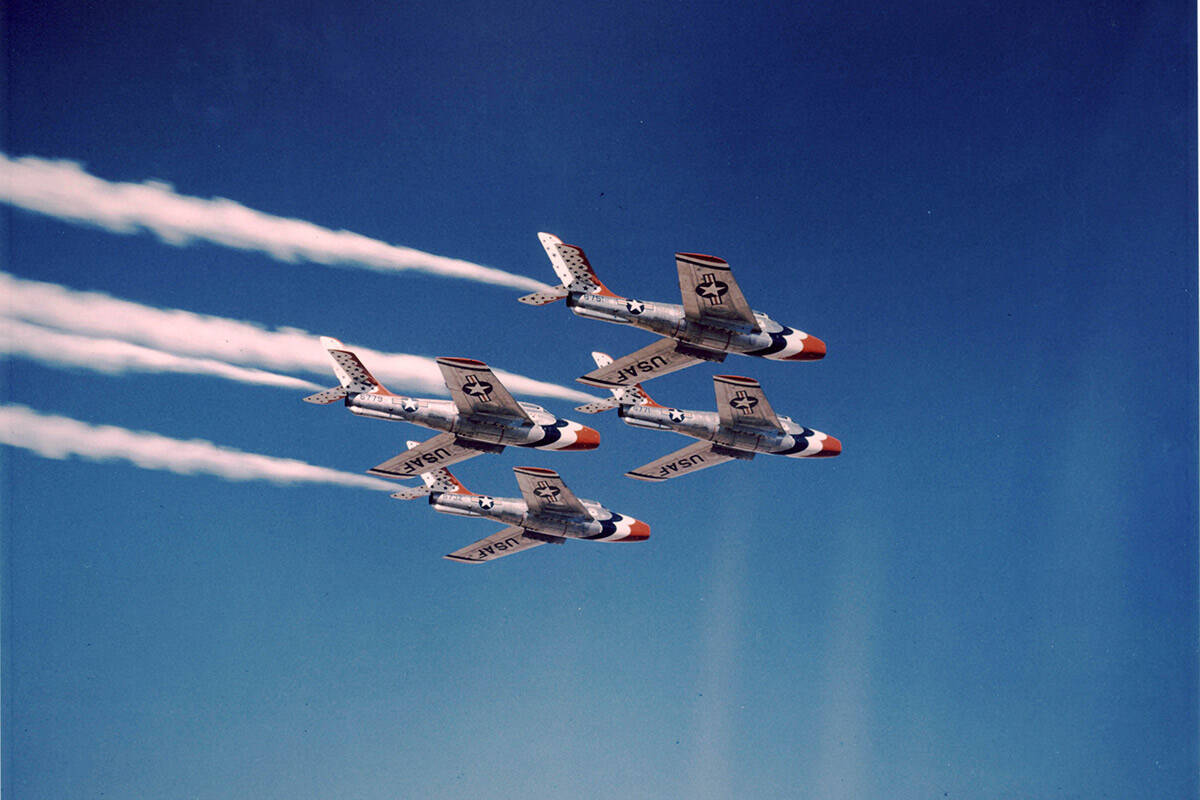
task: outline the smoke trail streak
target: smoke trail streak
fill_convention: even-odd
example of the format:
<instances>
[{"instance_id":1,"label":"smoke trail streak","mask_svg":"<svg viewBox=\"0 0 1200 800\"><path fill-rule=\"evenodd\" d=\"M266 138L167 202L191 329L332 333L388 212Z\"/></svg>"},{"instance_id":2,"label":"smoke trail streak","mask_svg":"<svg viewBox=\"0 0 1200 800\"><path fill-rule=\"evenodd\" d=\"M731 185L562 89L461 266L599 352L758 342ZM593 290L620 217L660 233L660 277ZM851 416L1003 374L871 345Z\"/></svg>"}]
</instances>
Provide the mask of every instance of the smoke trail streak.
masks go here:
<instances>
[{"instance_id":1,"label":"smoke trail streak","mask_svg":"<svg viewBox=\"0 0 1200 800\"><path fill-rule=\"evenodd\" d=\"M525 290L546 291L550 288L540 281L489 267L390 244L348 231L334 231L305 221L275 216L245 207L235 201L219 198L207 199L178 194L170 184L154 180L141 183L110 182L87 173L79 163L31 157L11 158L0 152L0 200L23 209L76 223L93 225L115 233L132 234L148 229L169 245L184 246L197 239L237 249L262 252L278 260L288 262L306 261L327 265L363 268L387 272L412 270Z\"/></svg>"},{"instance_id":2,"label":"smoke trail streak","mask_svg":"<svg viewBox=\"0 0 1200 800\"><path fill-rule=\"evenodd\" d=\"M131 343L107 338L94 338L65 333L11 319L0 318L0 349L6 353L57 366L79 367L109 374L120 374L128 372L179 373L214 376L243 383L309 391L322 388L317 384L290 376L230 364L212 359L176 355Z\"/></svg>"},{"instance_id":3,"label":"smoke trail streak","mask_svg":"<svg viewBox=\"0 0 1200 800\"><path fill-rule=\"evenodd\" d=\"M219 446L204 440L179 440L151 433L104 425L93 425L65 417L41 413L20 405L0 405L0 443L32 451L46 458L65 459L73 455L96 461L122 460L131 462L144 469L164 470L182 474L209 474L236 481L264 480L279 484L314 483L395 491L395 484L364 475L357 475L312 465L302 461L255 454Z\"/></svg>"},{"instance_id":4,"label":"smoke trail streak","mask_svg":"<svg viewBox=\"0 0 1200 800\"><path fill-rule=\"evenodd\" d=\"M0 271L0 296L9 298L3 313L11 318L85 335L130 341L162 351L279 371L301 371L333 379L330 363L315 334L292 328L269 330L255 323L172 309L162 309L122 300L100 292L81 292L55 284L22 279ZM433 358L355 348L369 369L385 385L446 394L442 376ZM497 374L513 393L587 402L596 398L577 390L497 370Z\"/></svg>"}]
</instances>

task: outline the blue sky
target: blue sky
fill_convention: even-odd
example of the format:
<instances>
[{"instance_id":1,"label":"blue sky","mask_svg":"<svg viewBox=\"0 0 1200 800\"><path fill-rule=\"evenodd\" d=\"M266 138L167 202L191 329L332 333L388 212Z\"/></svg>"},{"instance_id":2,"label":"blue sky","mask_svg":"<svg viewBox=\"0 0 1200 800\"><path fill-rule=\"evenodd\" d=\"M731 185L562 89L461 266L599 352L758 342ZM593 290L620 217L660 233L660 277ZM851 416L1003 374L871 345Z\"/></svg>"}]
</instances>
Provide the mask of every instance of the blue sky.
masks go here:
<instances>
[{"instance_id":1,"label":"blue sky","mask_svg":"<svg viewBox=\"0 0 1200 800\"><path fill-rule=\"evenodd\" d=\"M712 373L755 376L777 410L843 441L839 459L738 462L655 487L621 474L686 442L593 417L603 441L595 453L503 452L455 470L469 488L514 496L513 465L553 467L580 494L651 523L647 544L547 547L474 570L439 558L494 528L348 485L241 481L3 448L3 790L14 797L1012 797L1191 797L1197 790L1197 273L1195 5L923 4L745 11L721 4L329 5L95 4L15 1L7 4L6 156L70 160L103 182L167 181L180 196L229 199L247 208L552 283L536 234L544 229L584 248L608 287L635 298L676 301L675 250L726 257L752 305L829 343L823 362L792 364L735 358L657 379L646 387L664 405L712 408ZM153 307L333 336L382 353L465 356L563 387L591 367L588 351L631 352L649 335L514 302L520 289L420 272L335 267L197 239L183 246L5 204L7 273ZM195 375L70 368L15 352L4 369L6 405L359 474L425 432L300 403L306 392ZM257 362L250 365L330 385L328 376ZM523 395L567 417L574 401Z\"/></svg>"}]
</instances>

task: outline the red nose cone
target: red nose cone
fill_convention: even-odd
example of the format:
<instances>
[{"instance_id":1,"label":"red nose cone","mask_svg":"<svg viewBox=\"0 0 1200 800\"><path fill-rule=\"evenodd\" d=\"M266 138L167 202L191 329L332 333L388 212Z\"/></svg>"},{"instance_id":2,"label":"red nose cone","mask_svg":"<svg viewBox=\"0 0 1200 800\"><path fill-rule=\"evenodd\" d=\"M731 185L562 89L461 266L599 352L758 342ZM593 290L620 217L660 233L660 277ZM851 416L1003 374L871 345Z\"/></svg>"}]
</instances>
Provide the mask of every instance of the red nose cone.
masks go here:
<instances>
[{"instance_id":1,"label":"red nose cone","mask_svg":"<svg viewBox=\"0 0 1200 800\"><path fill-rule=\"evenodd\" d=\"M833 457L841 454L842 450L842 445L839 439L832 436L827 436L827 438L821 442L823 449L812 457Z\"/></svg>"},{"instance_id":2,"label":"red nose cone","mask_svg":"<svg viewBox=\"0 0 1200 800\"><path fill-rule=\"evenodd\" d=\"M810 335L803 340L803 350L799 353L787 357L785 360L805 361L808 360L818 360L822 358L826 355L826 345L824 341L814 336Z\"/></svg>"},{"instance_id":3,"label":"red nose cone","mask_svg":"<svg viewBox=\"0 0 1200 800\"><path fill-rule=\"evenodd\" d=\"M643 541L649 538L650 534L650 529L649 525L639 520L632 523L630 534L622 541Z\"/></svg>"},{"instance_id":4,"label":"red nose cone","mask_svg":"<svg viewBox=\"0 0 1200 800\"><path fill-rule=\"evenodd\" d=\"M598 447L600 440L600 436L597 431L589 427L584 426L575 434L576 438L575 442L562 448L564 450L591 450Z\"/></svg>"}]
</instances>

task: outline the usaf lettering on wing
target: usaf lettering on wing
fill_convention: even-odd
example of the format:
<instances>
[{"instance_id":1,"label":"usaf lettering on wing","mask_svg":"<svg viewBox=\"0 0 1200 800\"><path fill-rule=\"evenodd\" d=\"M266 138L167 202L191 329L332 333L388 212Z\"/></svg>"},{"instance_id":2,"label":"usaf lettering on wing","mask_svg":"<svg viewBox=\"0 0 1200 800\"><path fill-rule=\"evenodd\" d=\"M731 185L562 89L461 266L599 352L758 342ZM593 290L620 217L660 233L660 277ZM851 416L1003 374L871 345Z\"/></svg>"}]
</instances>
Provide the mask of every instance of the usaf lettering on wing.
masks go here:
<instances>
[{"instance_id":1,"label":"usaf lettering on wing","mask_svg":"<svg viewBox=\"0 0 1200 800\"><path fill-rule=\"evenodd\" d=\"M422 454L412 459L407 460L404 465L405 469L405 473L410 475L420 470L427 465L435 465L450 457L450 451L445 448L438 448L430 452Z\"/></svg>"},{"instance_id":2,"label":"usaf lettering on wing","mask_svg":"<svg viewBox=\"0 0 1200 800\"><path fill-rule=\"evenodd\" d=\"M519 543L517 539L513 537L508 538L491 544L478 550L478 558L482 560L498 553L502 553L512 548L517 547Z\"/></svg>"},{"instance_id":3,"label":"usaf lettering on wing","mask_svg":"<svg viewBox=\"0 0 1200 800\"><path fill-rule=\"evenodd\" d=\"M636 377L642 373L649 373L666 366L668 362L666 358L662 356L656 356L630 365L620 370L619 374L622 379Z\"/></svg>"},{"instance_id":4,"label":"usaf lettering on wing","mask_svg":"<svg viewBox=\"0 0 1200 800\"><path fill-rule=\"evenodd\" d=\"M701 454L696 454L662 466L659 471L660 476L667 476L673 473L686 470L698 464L702 464L705 460Z\"/></svg>"}]
</instances>

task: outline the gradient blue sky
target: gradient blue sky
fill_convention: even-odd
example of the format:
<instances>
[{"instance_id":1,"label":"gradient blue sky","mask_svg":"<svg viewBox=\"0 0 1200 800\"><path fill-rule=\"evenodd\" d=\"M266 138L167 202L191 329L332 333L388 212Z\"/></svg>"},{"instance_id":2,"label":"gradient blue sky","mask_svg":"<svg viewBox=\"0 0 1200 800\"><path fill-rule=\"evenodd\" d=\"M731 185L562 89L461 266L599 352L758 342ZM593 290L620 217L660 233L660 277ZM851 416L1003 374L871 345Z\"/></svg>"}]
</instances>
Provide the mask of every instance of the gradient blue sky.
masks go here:
<instances>
[{"instance_id":1,"label":"gradient blue sky","mask_svg":"<svg viewBox=\"0 0 1200 800\"><path fill-rule=\"evenodd\" d=\"M456 469L469 488L512 496L517 464L557 468L576 492L652 523L652 540L636 547L570 543L471 569L439 557L495 528L359 489L231 482L3 449L3 794L21 797L904 797L996 798L1195 797L1197 788L1197 277L1195 4L853 4L836 11L705 3L345 4L83 3L13 0L4 8L7 63L5 153L75 160L106 181L165 180L187 195L230 198L252 208L552 281L535 232L546 229L585 249L603 280L619 294L676 301L675 250L725 256L752 305L829 343L824 362L790 364L735 358L652 381L648 391L669 406L711 408L714 372L757 376L777 410L844 441L840 459L739 462L656 487L620 475L687 441L595 419L604 441L593 454L507 452ZM322 332L383 351L478 357L499 368L566 385L589 368L592 348L620 355L650 342L648 335L516 303L517 291L460 280L293 264L209 244L175 247L4 207L8 272L159 306ZM299 403L301 393L195 377L100 375L10 359L5 370L6 400L51 413L361 472L423 431Z\"/></svg>"}]
</instances>

